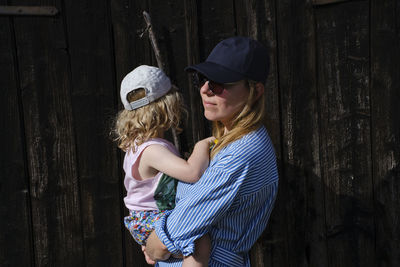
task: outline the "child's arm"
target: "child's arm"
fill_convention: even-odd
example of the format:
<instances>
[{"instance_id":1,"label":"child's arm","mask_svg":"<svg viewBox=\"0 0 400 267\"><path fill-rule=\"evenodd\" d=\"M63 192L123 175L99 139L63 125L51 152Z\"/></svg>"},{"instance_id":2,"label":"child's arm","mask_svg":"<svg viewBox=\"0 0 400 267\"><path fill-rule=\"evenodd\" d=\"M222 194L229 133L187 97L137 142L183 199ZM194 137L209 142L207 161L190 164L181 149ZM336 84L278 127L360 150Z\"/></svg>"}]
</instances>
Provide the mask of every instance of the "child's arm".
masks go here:
<instances>
[{"instance_id":1,"label":"child's arm","mask_svg":"<svg viewBox=\"0 0 400 267\"><path fill-rule=\"evenodd\" d=\"M154 169L164 173L181 181L191 183L197 182L200 178L202 174L208 166L209 162L209 155L210 143L216 138L210 137L197 142L195 145L192 153L187 161L177 156L167 148L161 145L151 145L144 150L141 157L141 163Z\"/></svg>"}]
</instances>

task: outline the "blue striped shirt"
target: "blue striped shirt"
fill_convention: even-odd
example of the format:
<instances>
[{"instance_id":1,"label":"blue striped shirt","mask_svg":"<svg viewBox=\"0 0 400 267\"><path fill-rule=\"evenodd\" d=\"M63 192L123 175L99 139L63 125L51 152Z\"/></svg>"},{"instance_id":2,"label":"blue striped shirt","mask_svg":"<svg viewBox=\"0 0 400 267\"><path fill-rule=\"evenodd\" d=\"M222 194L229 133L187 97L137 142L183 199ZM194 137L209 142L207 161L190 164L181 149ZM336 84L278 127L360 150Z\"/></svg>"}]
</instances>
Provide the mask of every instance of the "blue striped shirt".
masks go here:
<instances>
[{"instance_id":1,"label":"blue striped shirt","mask_svg":"<svg viewBox=\"0 0 400 267\"><path fill-rule=\"evenodd\" d=\"M171 253L181 253L186 256L192 254L195 248L194 241L207 233L211 236L212 244L209 266L215 267L222 266L250 266L249 251L266 226L275 201L278 185L278 175L274 150L271 141L265 128L261 126L259 129L246 135L222 149L213 159L200 180L194 184L180 182L177 189L176 206L174 210L168 211L164 217L156 222L156 234ZM178 259L171 259L166 262L159 262L156 266L182 266L182 261Z\"/></svg>"}]
</instances>

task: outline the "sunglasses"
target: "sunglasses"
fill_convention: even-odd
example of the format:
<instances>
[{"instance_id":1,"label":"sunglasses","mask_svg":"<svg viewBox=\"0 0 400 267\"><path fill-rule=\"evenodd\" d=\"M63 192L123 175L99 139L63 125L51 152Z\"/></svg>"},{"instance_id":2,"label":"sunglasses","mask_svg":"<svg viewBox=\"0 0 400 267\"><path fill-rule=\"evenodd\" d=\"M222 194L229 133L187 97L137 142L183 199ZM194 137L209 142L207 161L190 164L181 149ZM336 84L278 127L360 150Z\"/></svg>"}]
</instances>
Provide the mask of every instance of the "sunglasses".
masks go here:
<instances>
[{"instance_id":1,"label":"sunglasses","mask_svg":"<svg viewBox=\"0 0 400 267\"><path fill-rule=\"evenodd\" d=\"M218 95L222 94L222 93L227 86L231 84L218 83L210 80L206 77L199 73L196 73L196 75L198 83L198 88L200 89L208 80L208 86L210 90L214 95Z\"/></svg>"}]
</instances>

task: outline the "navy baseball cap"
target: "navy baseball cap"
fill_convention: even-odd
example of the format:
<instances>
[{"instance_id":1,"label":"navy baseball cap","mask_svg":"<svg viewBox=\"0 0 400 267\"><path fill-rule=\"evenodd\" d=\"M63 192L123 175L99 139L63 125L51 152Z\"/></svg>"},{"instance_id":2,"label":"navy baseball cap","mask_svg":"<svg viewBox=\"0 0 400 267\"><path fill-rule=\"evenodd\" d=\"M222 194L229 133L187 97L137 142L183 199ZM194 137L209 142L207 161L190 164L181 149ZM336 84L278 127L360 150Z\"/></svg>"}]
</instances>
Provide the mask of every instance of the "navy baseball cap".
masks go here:
<instances>
[{"instance_id":1,"label":"navy baseball cap","mask_svg":"<svg viewBox=\"0 0 400 267\"><path fill-rule=\"evenodd\" d=\"M186 71L197 71L212 81L220 83L230 83L245 79L249 79L259 82L265 82L268 76L269 66L269 52L267 48L259 42L248 37L236 36L224 40L217 44L208 57L205 62L185 68Z\"/></svg>"}]
</instances>

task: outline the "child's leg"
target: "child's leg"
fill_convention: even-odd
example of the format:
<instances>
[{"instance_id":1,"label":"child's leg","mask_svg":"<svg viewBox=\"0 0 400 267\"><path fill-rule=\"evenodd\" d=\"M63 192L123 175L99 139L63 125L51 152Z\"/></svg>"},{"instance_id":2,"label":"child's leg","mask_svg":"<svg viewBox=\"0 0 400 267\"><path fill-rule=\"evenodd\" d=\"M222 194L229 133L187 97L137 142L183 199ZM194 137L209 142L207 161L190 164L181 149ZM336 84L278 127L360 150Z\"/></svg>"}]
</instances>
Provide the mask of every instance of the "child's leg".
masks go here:
<instances>
[{"instance_id":1,"label":"child's leg","mask_svg":"<svg viewBox=\"0 0 400 267\"><path fill-rule=\"evenodd\" d=\"M208 234L195 241L195 251L192 255L185 257L184 258L183 262L182 267L203 267L208 266L211 248L211 241L209 236Z\"/></svg>"}]
</instances>

